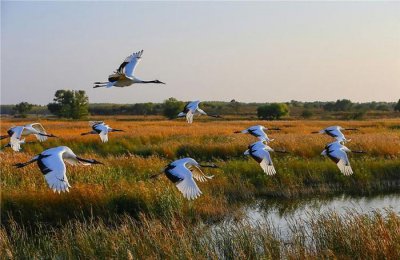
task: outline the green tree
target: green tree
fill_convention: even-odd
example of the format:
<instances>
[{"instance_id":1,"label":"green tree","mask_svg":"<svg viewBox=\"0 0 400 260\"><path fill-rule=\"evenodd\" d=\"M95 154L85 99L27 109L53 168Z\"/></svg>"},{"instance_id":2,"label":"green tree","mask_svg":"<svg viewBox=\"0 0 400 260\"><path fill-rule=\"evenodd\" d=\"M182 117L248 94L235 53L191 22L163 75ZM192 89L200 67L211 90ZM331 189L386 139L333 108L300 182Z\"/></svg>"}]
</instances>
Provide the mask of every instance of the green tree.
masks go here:
<instances>
[{"instance_id":1,"label":"green tree","mask_svg":"<svg viewBox=\"0 0 400 260\"><path fill-rule=\"evenodd\" d=\"M57 90L55 94L54 102L48 104L48 108L50 112L60 117L79 119L85 117L89 114L88 110L89 100L84 90L79 90L76 91L72 90Z\"/></svg>"},{"instance_id":2,"label":"green tree","mask_svg":"<svg viewBox=\"0 0 400 260\"><path fill-rule=\"evenodd\" d=\"M388 105L386 104L379 104L376 108L376 110L383 111L389 111L390 110Z\"/></svg>"},{"instance_id":3,"label":"green tree","mask_svg":"<svg viewBox=\"0 0 400 260\"><path fill-rule=\"evenodd\" d=\"M394 108L394 111L396 111L400 112L400 98Z\"/></svg>"},{"instance_id":4,"label":"green tree","mask_svg":"<svg viewBox=\"0 0 400 260\"><path fill-rule=\"evenodd\" d=\"M257 114L259 118L266 120L272 120L279 119L283 116L284 116L288 115L289 111L289 107L284 103L273 103L271 104L266 104L261 106L257 108Z\"/></svg>"},{"instance_id":5,"label":"green tree","mask_svg":"<svg viewBox=\"0 0 400 260\"><path fill-rule=\"evenodd\" d=\"M130 111L132 114L139 115L149 115L153 113L154 104L150 102L146 103L137 103L133 105L130 107Z\"/></svg>"},{"instance_id":6,"label":"green tree","mask_svg":"<svg viewBox=\"0 0 400 260\"><path fill-rule=\"evenodd\" d=\"M348 111L353 107L353 103L350 100L346 99L341 99L343 100L338 100L335 102L329 102L324 105L323 108L326 111Z\"/></svg>"},{"instance_id":7,"label":"green tree","mask_svg":"<svg viewBox=\"0 0 400 260\"><path fill-rule=\"evenodd\" d=\"M12 109L21 117L26 117L28 112L33 108L33 105L27 102L22 102L18 104Z\"/></svg>"},{"instance_id":8,"label":"green tree","mask_svg":"<svg viewBox=\"0 0 400 260\"><path fill-rule=\"evenodd\" d=\"M237 115L238 115L240 110L241 104L241 103L235 100L231 100L233 101L230 101L229 105L235 113Z\"/></svg>"},{"instance_id":9,"label":"green tree","mask_svg":"<svg viewBox=\"0 0 400 260\"><path fill-rule=\"evenodd\" d=\"M166 100L165 100L164 104L163 115L170 119L176 118L178 114L182 111L184 107L184 103L182 101L178 101L178 100L172 97Z\"/></svg>"},{"instance_id":10,"label":"green tree","mask_svg":"<svg viewBox=\"0 0 400 260\"><path fill-rule=\"evenodd\" d=\"M307 109L306 109L302 112L301 116L306 119L311 118L313 116L313 112Z\"/></svg>"}]
</instances>

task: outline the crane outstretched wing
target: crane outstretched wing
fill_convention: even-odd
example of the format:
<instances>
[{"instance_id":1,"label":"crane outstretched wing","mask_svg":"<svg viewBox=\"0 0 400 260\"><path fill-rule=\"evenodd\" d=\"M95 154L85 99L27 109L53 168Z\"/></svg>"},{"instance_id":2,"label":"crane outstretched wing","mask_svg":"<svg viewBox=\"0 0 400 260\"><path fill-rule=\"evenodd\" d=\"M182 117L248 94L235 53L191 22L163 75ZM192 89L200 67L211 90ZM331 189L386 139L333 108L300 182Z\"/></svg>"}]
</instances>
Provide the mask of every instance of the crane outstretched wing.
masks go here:
<instances>
[{"instance_id":1,"label":"crane outstretched wing","mask_svg":"<svg viewBox=\"0 0 400 260\"><path fill-rule=\"evenodd\" d=\"M21 150L21 144L25 143L25 139L20 140L18 139L10 139L10 140L9 144L12 149L17 152Z\"/></svg>"},{"instance_id":2,"label":"crane outstretched wing","mask_svg":"<svg viewBox=\"0 0 400 260\"><path fill-rule=\"evenodd\" d=\"M63 161L61 152L56 154L40 154L37 162L40 169L43 174L48 185L54 192L68 192L70 187L71 187L68 181L66 174L66 167L64 161Z\"/></svg>"},{"instance_id":3,"label":"crane outstretched wing","mask_svg":"<svg viewBox=\"0 0 400 260\"><path fill-rule=\"evenodd\" d=\"M340 148L336 147L335 146L334 150L328 151L328 155L330 159L334 161L337 165L340 171L345 175L349 175L353 174L352 168L351 168L349 160L346 152Z\"/></svg>"},{"instance_id":4,"label":"crane outstretched wing","mask_svg":"<svg viewBox=\"0 0 400 260\"><path fill-rule=\"evenodd\" d=\"M179 191L183 194L183 196L189 200L195 199L195 198L199 197L202 193L195 182L193 178L192 172L185 166L180 165L182 166L175 167L177 166L171 166L166 170L166 174L169 179L174 182Z\"/></svg>"},{"instance_id":5,"label":"crane outstretched wing","mask_svg":"<svg viewBox=\"0 0 400 260\"><path fill-rule=\"evenodd\" d=\"M30 125L33 126L31 127L38 131L42 133L47 134L43 126L39 123L34 123Z\"/></svg>"},{"instance_id":6,"label":"crane outstretched wing","mask_svg":"<svg viewBox=\"0 0 400 260\"><path fill-rule=\"evenodd\" d=\"M10 138L10 145L13 150L18 152L20 149L21 137L24 131L25 127L21 126L17 126L19 127L15 127L12 129L13 133L11 137Z\"/></svg>"},{"instance_id":7,"label":"crane outstretched wing","mask_svg":"<svg viewBox=\"0 0 400 260\"><path fill-rule=\"evenodd\" d=\"M267 146L259 143L261 142L256 142L255 144L251 145L247 151L244 153L248 152L252 157L255 160L260 164L260 166L267 175L272 175L276 174L276 171L273 165L272 160L270 156L270 153L266 150Z\"/></svg>"},{"instance_id":8,"label":"crane outstretched wing","mask_svg":"<svg viewBox=\"0 0 400 260\"><path fill-rule=\"evenodd\" d=\"M95 125L99 124L103 124L105 122L101 121L89 121L89 126L92 127Z\"/></svg>"},{"instance_id":9,"label":"crane outstretched wing","mask_svg":"<svg viewBox=\"0 0 400 260\"><path fill-rule=\"evenodd\" d=\"M190 102L185 106L185 109L191 110L193 112L197 109L198 109L200 102L201 101L198 100Z\"/></svg>"},{"instance_id":10,"label":"crane outstretched wing","mask_svg":"<svg viewBox=\"0 0 400 260\"><path fill-rule=\"evenodd\" d=\"M343 174L347 176L353 174L353 171L350 165L350 163L346 152L342 150L339 150L337 153L341 155L339 160L337 163L337 165L340 170Z\"/></svg>"},{"instance_id":11,"label":"crane outstretched wing","mask_svg":"<svg viewBox=\"0 0 400 260\"><path fill-rule=\"evenodd\" d=\"M334 138L338 141L345 141L346 139L344 135L337 126L332 126L334 127L329 127L325 129L320 131L321 132L325 133L330 136Z\"/></svg>"},{"instance_id":12,"label":"crane outstretched wing","mask_svg":"<svg viewBox=\"0 0 400 260\"><path fill-rule=\"evenodd\" d=\"M192 172L193 178L197 180L197 181L204 182L208 180L208 179L212 179L214 177L213 175L209 176L205 175L201 170L201 169L196 166L190 166L189 169Z\"/></svg>"},{"instance_id":13,"label":"crane outstretched wing","mask_svg":"<svg viewBox=\"0 0 400 260\"><path fill-rule=\"evenodd\" d=\"M117 70L117 73L122 74L124 74L129 77L132 77L135 69L143 53L143 50L140 51L135 53L134 53L126 58L122 64L121 64Z\"/></svg>"},{"instance_id":14,"label":"crane outstretched wing","mask_svg":"<svg viewBox=\"0 0 400 260\"><path fill-rule=\"evenodd\" d=\"M257 155L262 158L262 162L261 160L260 165L264 172L268 175L272 175L276 174L276 171L273 165L272 160L270 154L267 150L263 149L259 149L258 151L257 149Z\"/></svg>"},{"instance_id":15,"label":"crane outstretched wing","mask_svg":"<svg viewBox=\"0 0 400 260\"><path fill-rule=\"evenodd\" d=\"M33 127L31 128L33 128L39 132L45 134L47 134L43 126L39 123L34 123L30 125ZM35 134L35 136L40 142L44 142L43 141L47 140L47 136L39 135L40 134Z\"/></svg>"},{"instance_id":16,"label":"crane outstretched wing","mask_svg":"<svg viewBox=\"0 0 400 260\"><path fill-rule=\"evenodd\" d=\"M188 123L192 123L193 121L193 114L191 110L189 110L186 114L186 119Z\"/></svg>"},{"instance_id":17,"label":"crane outstretched wing","mask_svg":"<svg viewBox=\"0 0 400 260\"><path fill-rule=\"evenodd\" d=\"M104 143L108 141L108 134L109 126L103 123L99 124L97 124L92 127L99 135L102 142Z\"/></svg>"},{"instance_id":18,"label":"crane outstretched wing","mask_svg":"<svg viewBox=\"0 0 400 260\"><path fill-rule=\"evenodd\" d=\"M99 134L100 138L103 143L108 142L108 131L106 130L102 130Z\"/></svg>"},{"instance_id":19,"label":"crane outstretched wing","mask_svg":"<svg viewBox=\"0 0 400 260\"><path fill-rule=\"evenodd\" d=\"M178 189L183 195L183 196L189 200L195 199L201 195L202 193L195 182L191 176L185 176L185 178L180 182L176 184L176 186Z\"/></svg>"}]
</instances>

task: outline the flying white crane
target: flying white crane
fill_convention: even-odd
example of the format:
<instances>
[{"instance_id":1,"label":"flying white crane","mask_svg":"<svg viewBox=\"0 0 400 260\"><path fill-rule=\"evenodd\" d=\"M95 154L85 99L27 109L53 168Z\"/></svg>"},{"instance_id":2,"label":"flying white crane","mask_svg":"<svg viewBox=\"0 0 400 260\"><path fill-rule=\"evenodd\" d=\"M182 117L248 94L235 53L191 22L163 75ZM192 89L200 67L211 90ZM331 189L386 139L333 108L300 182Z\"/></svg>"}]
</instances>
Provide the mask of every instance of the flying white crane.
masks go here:
<instances>
[{"instance_id":1,"label":"flying white crane","mask_svg":"<svg viewBox=\"0 0 400 260\"><path fill-rule=\"evenodd\" d=\"M126 58L116 71L108 77L108 82L94 82L95 86L92 88L104 87L108 88L115 87L127 87L133 84L140 83L147 83L166 84L158 80L154 80L148 81L142 80L135 76L134 77L134 72L136 67L140 60L143 53L143 49L141 51L134 53Z\"/></svg>"},{"instance_id":2,"label":"flying white crane","mask_svg":"<svg viewBox=\"0 0 400 260\"><path fill-rule=\"evenodd\" d=\"M20 150L21 138L22 136L26 136L32 134L34 134L37 139L41 142L45 141L49 137L56 137L55 135L51 134L47 134L43 126L39 123L31 123L33 124L28 124L23 126L19 126L11 127L7 132L8 135L0 136L0 140L6 138L10 137L10 144L11 148L15 151L19 151Z\"/></svg>"},{"instance_id":3,"label":"flying white crane","mask_svg":"<svg viewBox=\"0 0 400 260\"><path fill-rule=\"evenodd\" d=\"M252 135L256 137L261 141L271 142L275 139L269 139L269 138L265 132L267 130L276 130L278 131L282 129L278 128L271 128L269 129L261 125L254 125L256 126L252 126L244 130L240 131L236 131L233 133L247 133Z\"/></svg>"},{"instance_id":4,"label":"flying white crane","mask_svg":"<svg viewBox=\"0 0 400 260\"><path fill-rule=\"evenodd\" d=\"M341 141L347 142L351 140L352 139L346 139L344 135L341 131L344 130L359 130L356 128L345 128L338 126L331 126L322 130L314 132L311 133L315 134L319 133L320 134L326 134L334 138L338 141L343 142Z\"/></svg>"},{"instance_id":5,"label":"flying white crane","mask_svg":"<svg viewBox=\"0 0 400 260\"><path fill-rule=\"evenodd\" d=\"M200 164L191 158L182 158L184 159L179 159L167 165L163 173L165 173L166 177L175 184L178 189L183 195L183 196L189 200L195 199L201 195L202 193L198 187L194 179L198 181L203 182L207 181L207 179L211 179L215 176L208 176L203 173L199 167L219 168L215 165L204 165ZM150 177L154 178L158 176L162 173Z\"/></svg>"},{"instance_id":6,"label":"flying white crane","mask_svg":"<svg viewBox=\"0 0 400 260\"><path fill-rule=\"evenodd\" d=\"M220 118L220 116L218 115L210 115L206 113L206 112L199 108L200 101L199 100L195 100L197 101L188 102L185 106L182 112L180 112L177 116L178 118L182 117L186 117L186 119L188 123L192 123L193 121L193 116L196 115L205 115L211 117Z\"/></svg>"},{"instance_id":7,"label":"flying white crane","mask_svg":"<svg viewBox=\"0 0 400 260\"><path fill-rule=\"evenodd\" d=\"M362 151L352 151L348 148L346 146L342 145L340 141L336 141L327 145L321 154L322 155L326 156L334 162L335 162L342 173L347 176L353 174L353 171L350 164L347 154L347 152L360 153L365 153Z\"/></svg>"},{"instance_id":8,"label":"flying white crane","mask_svg":"<svg viewBox=\"0 0 400 260\"><path fill-rule=\"evenodd\" d=\"M259 163L264 172L268 175L272 175L276 174L276 171L273 165L272 158L271 160L270 152L279 152L286 153L286 151L276 151L267 145L267 141L258 141L248 146L248 150L244 151L244 155L250 155L253 159Z\"/></svg>"},{"instance_id":9,"label":"flying white crane","mask_svg":"<svg viewBox=\"0 0 400 260\"><path fill-rule=\"evenodd\" d=\"M71 165L75 165L79 163L84 165L97 164L103 164L97 160L91 159L87 159L81 158L75 155L73 151L69 147L63 146L58 146L60 147L51 148L44 151L38 155L34 156L30 161L23 163L18 163L13 166L20 168L24 167L36 161L39 167L39 168L43 174L48 185L54 192L68 192L70 187L66 174L66 166L64 160Z\"/></svg>"},{"instance_id":10,"label":"flying white crane","mask_svg":"<svg viewBox=\"0 0 400 260\"><path fill-rule=\"evenodd\" d=\"M89 125L91 126L93 130L89 132L83 133L81 135L95 134L99 134L100 138L103 143L108 142L108 133L111 132L122 132L125 130L116 129L112 128L107 125L102 121L89 121Z\"/></svg>"}]
</instances>

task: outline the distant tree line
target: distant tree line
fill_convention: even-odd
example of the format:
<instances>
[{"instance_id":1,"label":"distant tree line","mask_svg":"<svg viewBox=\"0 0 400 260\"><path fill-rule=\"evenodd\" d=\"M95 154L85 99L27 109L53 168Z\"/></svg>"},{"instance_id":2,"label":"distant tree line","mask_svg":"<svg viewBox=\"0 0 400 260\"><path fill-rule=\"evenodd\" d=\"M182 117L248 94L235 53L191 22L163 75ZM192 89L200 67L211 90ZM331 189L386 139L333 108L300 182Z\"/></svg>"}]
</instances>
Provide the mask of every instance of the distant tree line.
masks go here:
<instances>
[{"instance_id":1,"label":"distant tree line","mask_svg":"<svg viewBox=\"0 0 400 260\"><path fill-rule=\"evenodd\" d=\"M233 99L229 102L215 101L205 101L200 104L201 108L210 114L221 115L229 115L250 118L257 118L269 120L277 120L288 117L313 118L319 118L362 119L367 112L376 111L381 113L388 112L400 112L400 99L396 102L372 102L356 103L347 99L343 99L332 102L323 102L319 101L311 102L292 101L283 103L245 103L239 102ZM172 97L161 103L153 103L149 102L145 103L125 104L99 103L89 104L89 99L84 90L57 90L53 101L46 106L38 105L34 105L27 102L22 102L15 105L0 105L1 114L8 114L20 117L25 117L29 114L44 115L52 114L59 117L64 118L81 119L91 115L163 115L168 118L175 118L178 113L182 111L186 103L177 99Z\"/></svg>"},{"instance_id":2,"label":"distant tree line","mask_svg":"<svg viewBox=\"0 0 400 260\"><path fill-rule=\"evenodd\" d=\"M113 115L117 114L124 115L158 115L162 114L163 108L163 104L159 103L155 103L147 102L148 103L125 104L89 104L89 113L93 115Z\"/></svg>"}]
</instances>

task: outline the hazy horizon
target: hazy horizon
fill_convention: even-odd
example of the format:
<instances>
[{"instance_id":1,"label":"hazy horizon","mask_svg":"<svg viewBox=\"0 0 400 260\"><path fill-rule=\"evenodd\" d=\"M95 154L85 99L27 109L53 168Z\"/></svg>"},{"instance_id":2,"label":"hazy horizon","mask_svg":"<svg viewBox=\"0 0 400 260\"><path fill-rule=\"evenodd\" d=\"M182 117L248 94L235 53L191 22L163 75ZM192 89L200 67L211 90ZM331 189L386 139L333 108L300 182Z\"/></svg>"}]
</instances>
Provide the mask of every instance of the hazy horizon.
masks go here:
<instances>
[{"instance_id":1,"label":"hazy horizon","mask_svg":"<svg viewBox=\"0 0 400 260\"><path fill-rule=\"evenodd\" d=\"M91 103L129 103L160 102L172 96L180 100L229 101L233 99L242 102L332 101L339 99L349 99L355 102L385 101L396 103L400 95L400 2L394 2L167 2L1 2L1 104L13 104L23 101L44 105L52 101L56 90L61 89L86 90ZM135 73L138 77L146 80L159 79L168 85L138 84L126 88L92 89L92 82L106 80L108 75L113 72L128 55L144 48L143 58Z\"/></svg>"}]
</instances>

